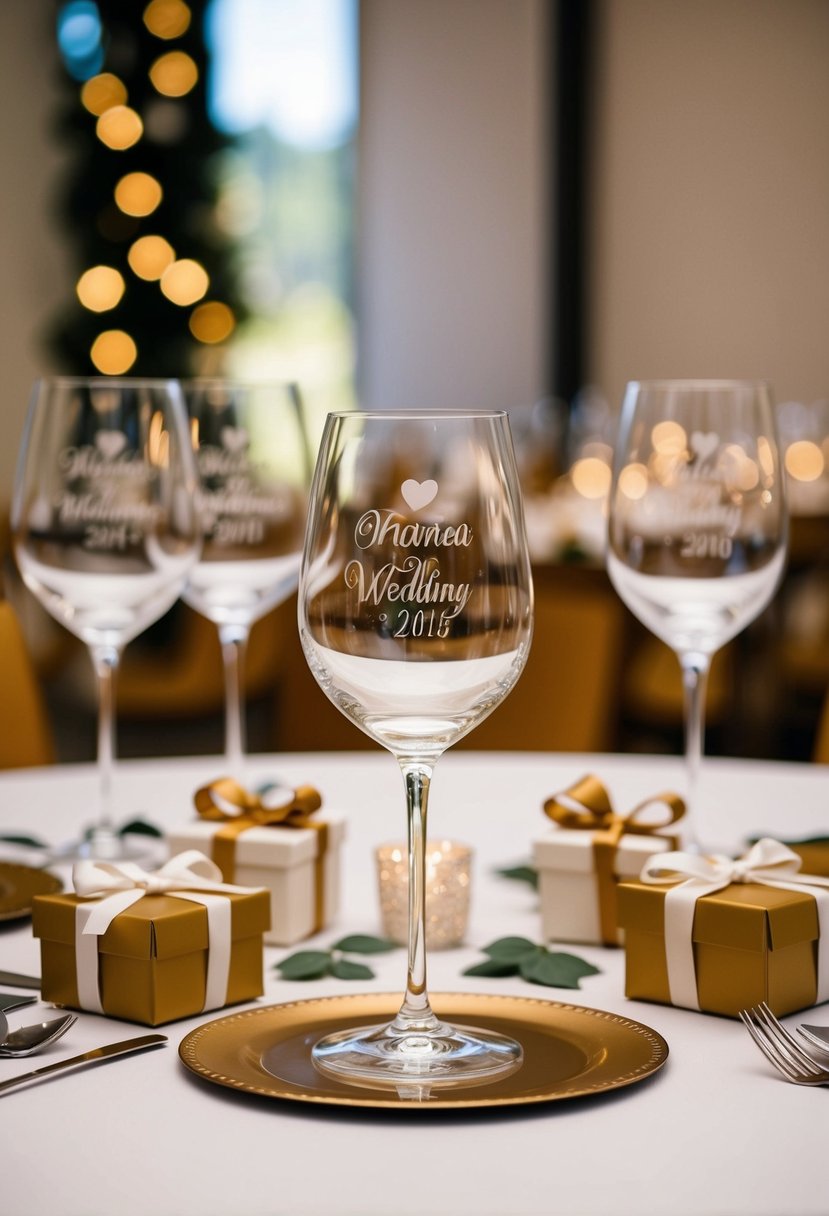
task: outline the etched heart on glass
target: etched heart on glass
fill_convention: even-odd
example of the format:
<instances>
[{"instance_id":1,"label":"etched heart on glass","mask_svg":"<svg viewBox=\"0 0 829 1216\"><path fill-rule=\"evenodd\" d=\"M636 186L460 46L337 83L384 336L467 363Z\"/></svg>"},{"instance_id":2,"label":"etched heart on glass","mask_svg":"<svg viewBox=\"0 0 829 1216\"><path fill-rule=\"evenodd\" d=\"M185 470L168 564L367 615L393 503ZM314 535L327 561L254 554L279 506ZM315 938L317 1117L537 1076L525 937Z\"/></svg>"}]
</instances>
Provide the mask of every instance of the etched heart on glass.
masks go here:
<instances>
[{"instance_id":1,"label":"etched heart on glass","mask_svg":"<svg viewBox=\"0 0 829 1216\"><path fill-rule=\"evenodd\" d=\"M706 432L694 431L691 436L690 446L692 451L697 455L701 464L708 459L715 453L719 445L720 441L718 434L714 432Z\"/></svg>"},{"instance_id":2,"label":"etched heart on glass","mask_svg":"<svg viewBox=\"0 0 829 1216\"><path fill-rule=\"evenodd\" d=\"M126 437L121 431L107 430L101 430L95 436L95 443L100 452L110 461L119 455L126 445Z\"/></svg>"},{"instance_id":3,"label":"etched heart on glass","mask_svg":"<svg viewBox=\"0 0 829 1216\"><path fill-rule=\"evenodd\" d=\"M240 452L245 450L249 443L249 438L247 429L227 426L222 428L221 433L221 442L226 451L233 452Z\"/></svg>"},{"instance_id":4,"label":"etched heart on glass","mask_svg":"<svg viewBox=\"0 0 829 1216\"><path fill-rule=\"evenodd\" d=\"M431 503L438 493L438 483L431 479L420 482L413 479L408 479L401 484L401 493L408 506L414 511L418 511Z\"/></svg>"}]
</instances>

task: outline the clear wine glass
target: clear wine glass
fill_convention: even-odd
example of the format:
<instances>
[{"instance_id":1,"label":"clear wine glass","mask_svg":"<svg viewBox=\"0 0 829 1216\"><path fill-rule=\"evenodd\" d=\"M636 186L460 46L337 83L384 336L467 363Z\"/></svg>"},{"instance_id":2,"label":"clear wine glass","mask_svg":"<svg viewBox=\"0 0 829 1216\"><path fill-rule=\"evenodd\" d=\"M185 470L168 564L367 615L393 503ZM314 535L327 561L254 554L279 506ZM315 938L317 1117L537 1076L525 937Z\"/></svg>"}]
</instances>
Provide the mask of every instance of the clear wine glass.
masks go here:
<instances>
[{"instance_id":1,"label":"clear wine glass","mask_svg":"<svg viewBox=\"0 0 829 1216\"><path fill-rule=\"evenodd\" d=\"M305 414L297 387L290 384L247 384L213 380L185 382L183 386L199 473L198 499L203 530L203 547L200 559L191 571L182 597L188 604L218 627L225 678L225 756L230 775L242 782L245 753L244 704L244 670L247 645L253 623L286 600L297 588L312 466Z\"/></svg>"},{"instance_id":2,"label":"clear wine glass","mask_svg":"<svg viewBox=\"0 0 829 1216\"><path fill-rule=\"evenodd\" d=\"M100 785L100 816L77 853L112 859L138 852L115 833L112 817L112 775L115 747L115 680L123 647L167 611L178 597L201 544L194 503L195 469L181 389L175 381L92 378L45 378L36 382L27 417L18 460L11 522L15 557L25 584L58 621L87 644L96 673L99 699L98 762Z\"/></svg>"},{"instance_id":3,"label":"clear wine glass","mask_svg":"<svg viewBox=\"0 0 829 1216\"><path fill-rule=\"evenodd\" d=\"M435 760L503 700L519 677L527 657L532 631L532 586L519 488L507 417L502 413L403 412L337 413L328 416L314 478L299 593L299 633L312 674L340 711L396 757L404 778L408 817L409 927L407 985L401 1008L391 1024L336 1032L315 1044L312 1058L321 1072L361 1086L442 1086L480 1083L520 1065L521 1045L493 1032L442 1023L432 1011L427 992L424 899L427 802Z\"/></svg>"},{"instance_id":4,"label":"clear wine glass","mask_svg":"<svg viewBox=\"0 0 829 1216\"><path fill-rule=\"evenodd\" d=\"M633 382L627 386L621 416L609 506L608 572L617 592L637 618L676 652L681 667L684 691L687 814L682 824L686 847L699 850L695 820L698 779L704 739L704 710L707 675L713 654L757 617L771 599L783 574L787 537L787 513L773 406L769 387L761 382L664 380Z\"/></svg>"}]
</instances>

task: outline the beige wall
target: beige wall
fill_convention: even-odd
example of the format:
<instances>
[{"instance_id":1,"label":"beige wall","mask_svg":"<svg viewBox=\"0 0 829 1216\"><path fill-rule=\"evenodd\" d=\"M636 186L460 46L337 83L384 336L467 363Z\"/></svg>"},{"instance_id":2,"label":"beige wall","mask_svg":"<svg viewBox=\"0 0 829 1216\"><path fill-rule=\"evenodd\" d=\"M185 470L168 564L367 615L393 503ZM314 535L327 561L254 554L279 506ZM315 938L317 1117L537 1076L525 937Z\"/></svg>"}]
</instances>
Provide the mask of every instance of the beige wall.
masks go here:
<instances>
[{"instance_id":1,"label":"beige wall","mask_svg":"<svg viewBox=\"0 0 829 1216\"><path fill-rule=\"evenodd\" d=\"M359 292L361 398L369 407L506 407L535 402L543 393L546 350L547 238L544 105L545 0L362 0L362 100L360 154Z\"/></svg>"},{"instance_id":2,"label":"beige wall","mask_svg":"<svg viewBox=\"0 0 829 1216\"><path fill-rule=\"evenodd\" d=\"M60 233L55 228L53 206L55 183L61 164L60 152L51 139L56 71L53 46L54 6L47 0L1 0L0 11L0 377L0 511L9 500L18 443L33 380L47 368L42 336L53 310L66 295L66 268L61 251Z\"/></svg>"},{"instance_id":3,"label":"beige wall","mask_svg":"<svg viewBox=\"0 0 829 1216\"><path fill-rule=\"evenodd\" d=\"M590 376L616 404L627 379L654 376L733 376L769 378L779 401L829 398L829 4L824 0L599 0L601 87L597 97L595 188L592 222L595 250L591 279L594 334Z\"/></svg>"}]
</instances>

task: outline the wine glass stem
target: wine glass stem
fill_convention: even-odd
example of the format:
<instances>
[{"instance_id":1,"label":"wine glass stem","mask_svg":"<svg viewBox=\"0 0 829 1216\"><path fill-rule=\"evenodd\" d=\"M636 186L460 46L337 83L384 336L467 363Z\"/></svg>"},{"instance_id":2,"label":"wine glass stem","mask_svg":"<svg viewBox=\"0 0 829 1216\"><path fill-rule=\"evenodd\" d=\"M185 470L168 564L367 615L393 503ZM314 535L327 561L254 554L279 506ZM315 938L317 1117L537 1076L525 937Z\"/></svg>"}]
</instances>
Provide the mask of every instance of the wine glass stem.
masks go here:
<instances>
[{"instance_id":1,"label":"wine glass stem","mask_svg":"<svg viewBox=\"0 0 829 1216\"><path fill-rule=\"evenodd\" d=\"M682 673L684 701L686 779L686 817L684 833L686 848L699 849L697 833L696 810L699 776L704 744L704 717L707 685L710 662L709 656L698 653L680 655Z\"/></svg>"},{"instance_id":2,"label":"wine glass stem","mask_svg":"<svg viewBox=\"0 0 829 1216\"><path fill-rule=\"evenodd\" d=\"M393 1025L394 1030L404 1032L430 1032L440 1025L431 1009L427 993L426 962L425 856L428 797L432 775L432 767L424 762L400 760L406 791L408 826L408 956L406 994Z\"/></svg>"},{"instance_id":3,"label":"wine glass stem","mask_svg":"<svg viewBox=\"0 0 829 1216\"><path fill-rule=\"evenodd\" d=\"M246 747L244 712L244 674L249 630L246 626L226 625L218 627L224 668L225 702L225 757L230 775L241 781Z\"/></svg>"},{"instance_id":4,"label":"wine glass stem","mask_svg":"<svg viewBox=\"0 0 829 1216\"><path fill-rule=\"evenodd\" d=\"M97 756L100 805L98 822L94 830L95 834L110 835L113 831L112 794L112 783L115 749L115 683L121 652L119 647L102 645L90 648L97 680L98 700L98 723Z\"/></svg>"}]
</instances>

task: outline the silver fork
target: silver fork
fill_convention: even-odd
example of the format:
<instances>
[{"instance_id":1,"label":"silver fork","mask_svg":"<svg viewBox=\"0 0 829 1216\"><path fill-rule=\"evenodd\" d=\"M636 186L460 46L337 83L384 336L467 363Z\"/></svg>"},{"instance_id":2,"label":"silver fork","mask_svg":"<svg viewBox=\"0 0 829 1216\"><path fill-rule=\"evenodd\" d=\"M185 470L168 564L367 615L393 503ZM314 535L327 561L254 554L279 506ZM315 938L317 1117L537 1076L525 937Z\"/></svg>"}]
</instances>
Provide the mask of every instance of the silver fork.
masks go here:
<instances>
[{"instance_id":1,"label":"silver fork","mask_svg":"<svg viewBox=\"0 0 829 1216\"><path fill-rule=\"evenodd\" d=\"M784 1077L792 1083L813 1086L829 1085L829 1071L817 1063L779 1021L765 1002L751 1009L741 1010L739 1015L754 1041L764 1055Z\"/></svg>"}]
</instances>

